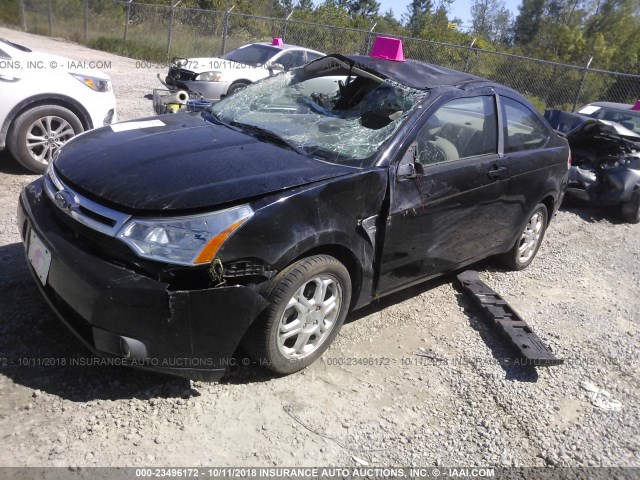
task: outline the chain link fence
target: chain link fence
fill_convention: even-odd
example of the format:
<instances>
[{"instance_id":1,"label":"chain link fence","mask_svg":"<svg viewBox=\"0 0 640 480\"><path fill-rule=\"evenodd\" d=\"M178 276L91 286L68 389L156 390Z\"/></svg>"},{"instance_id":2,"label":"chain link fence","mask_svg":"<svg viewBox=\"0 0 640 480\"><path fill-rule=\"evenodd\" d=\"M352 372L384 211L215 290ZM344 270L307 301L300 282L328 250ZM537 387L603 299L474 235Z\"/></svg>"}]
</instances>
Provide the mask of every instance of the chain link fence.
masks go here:
<instances>
[{"instance_id":1,"label":"chain link fence","mask_svg":"<svg viewBox=\"0 0 640 480\"><path fill-rule=\"evenodd\" d=\"M175 56L189 57L218 56L242 45L258 41L269 41L274 37L283 37L286 42L329 53L367 54L375 36L384 32L357 29L312 23L293 19L263 17L225 11L216 11L185 8L176 5L155 5L117 0L20 0L22 29L30 32L66 38L100 49L146 60L165 61ZM526 95L540 111L549 108L571 110L593 101L634 103L640 95L640 74L617 73L593 68L559 63L499 52L414 38L400 37L403 41L405 57L463 71L504 84Z\"/></svg>"}]
</instances>

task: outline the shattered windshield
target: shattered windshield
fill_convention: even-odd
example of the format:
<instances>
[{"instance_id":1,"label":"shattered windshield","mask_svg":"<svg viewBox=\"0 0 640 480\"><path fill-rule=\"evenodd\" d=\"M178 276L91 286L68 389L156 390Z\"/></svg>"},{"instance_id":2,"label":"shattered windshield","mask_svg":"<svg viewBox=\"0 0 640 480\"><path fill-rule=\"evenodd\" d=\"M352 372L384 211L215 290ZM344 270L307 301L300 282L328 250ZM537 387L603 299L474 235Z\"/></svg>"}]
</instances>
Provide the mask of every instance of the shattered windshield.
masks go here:
<instances>
[{"instance_id":1,"label":"shattered windshield","mask_svg":"<svg viewBox=\"0 0 640 480\"><path fill-rule=\"evenodd\" d=\"M264 141L281 141L297 151L328 161L362 167L366 165L400 126L417 105L428 93L420 90L409 88L348 66L329 57L304 67L266 79L250 86L219 102L212 107L212 111L221 121L253 133L258 131L269 132ZM327 60L333 60L333 66L327 66Z\"/></svg>"},{"instance_id":2,"label":"shattered windshield","mask_svg":"<svg viewBox=\"0 0 640 480\"><path fill-rule=\"evenodd\" d=\"M280 49L271 46L259 44L251 44L233 50L222 56L222 59L228 60L239 63L255 66L262 65L266 63L275 55L281 51Z\"/></svg>"}]
</instances>

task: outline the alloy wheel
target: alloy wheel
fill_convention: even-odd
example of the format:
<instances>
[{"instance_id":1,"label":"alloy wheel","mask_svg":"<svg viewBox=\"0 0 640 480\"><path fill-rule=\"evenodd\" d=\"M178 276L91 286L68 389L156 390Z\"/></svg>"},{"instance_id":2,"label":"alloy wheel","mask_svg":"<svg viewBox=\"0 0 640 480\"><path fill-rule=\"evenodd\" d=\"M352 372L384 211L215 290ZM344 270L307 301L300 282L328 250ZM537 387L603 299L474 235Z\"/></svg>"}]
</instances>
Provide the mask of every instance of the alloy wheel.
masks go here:
<instances>
[{"instance_id":1,"label":"alloy wheel","mask_svg":"<svg viewBox=\"0 0 640 480\"><path fill-rule=\"evenodd\" d=\"M290 299L278 323L277 343L280 354L289 359L301 359L308 356L318 349L329 336L335 326L342 307L343 291L337 279L331 275L325 274L320 274L305 282L294 294Z\"/></svg>"},{"instance_id":2,"label":"alloy wheel","mask_svg":"<svg viewBox=\"0 0 640 480\"><path fill-rule=\"evenodd\" d=\"M67 141L75 135L75 131L68 121L58 116L47 116L38 119L32 123L28 129L25 141L26 147L33 159L41 163L46 164L50 163L54 158L55 152Z\"/></svg>"},{"instance_id":3,"label":"alloy wheel","mask_svg":"<svg viewBox=\"0 0 640 480\"><path fill-rule=\"evenodd\" d=\"M532 215L523 232L518 249L518 258L521 263L527 263L535 253L541 238L544 226L544 216L539 210Z\"/></svg>"}]
</instances>

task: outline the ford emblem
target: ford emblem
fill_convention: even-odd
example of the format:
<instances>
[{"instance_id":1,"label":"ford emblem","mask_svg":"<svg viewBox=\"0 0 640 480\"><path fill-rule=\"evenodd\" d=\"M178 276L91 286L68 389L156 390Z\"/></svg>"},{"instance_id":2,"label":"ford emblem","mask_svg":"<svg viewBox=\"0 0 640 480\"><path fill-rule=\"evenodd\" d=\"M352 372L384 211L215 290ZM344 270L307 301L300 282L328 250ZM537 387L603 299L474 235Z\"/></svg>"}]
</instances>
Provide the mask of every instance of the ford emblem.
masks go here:
<instances>
[{"instance_id":1,"label":"ford emblem","mask_svg":"<svg viewBox=\"0 0 640 480\"><path fill-rule=\"evenodd\" d=\"M75 201L73 195L67 191L63 190L56 193L54 197L55 201L59 208L65 211L71 211L74 205L75 205Z\"/></svg>"}]
</instances>

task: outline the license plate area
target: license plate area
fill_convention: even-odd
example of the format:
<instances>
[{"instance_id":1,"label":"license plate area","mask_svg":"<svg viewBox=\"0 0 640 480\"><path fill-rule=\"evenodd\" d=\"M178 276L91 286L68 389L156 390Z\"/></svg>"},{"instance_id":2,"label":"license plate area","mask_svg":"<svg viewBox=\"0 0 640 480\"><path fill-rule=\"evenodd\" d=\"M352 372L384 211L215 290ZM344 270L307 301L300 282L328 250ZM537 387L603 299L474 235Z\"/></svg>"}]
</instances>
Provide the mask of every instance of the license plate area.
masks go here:
<instances>
[{"instance_id":1,"label":"license plate area","mask_svg":"<svg viewBox=\"0 0 640 480\"><path fill-rule=\"evenodd\" d=\"M48 249L32 229L29 230L28 259L41 283L44 285L46 284L51 263L51 253Z\"/></svg>"}]
</instances>

